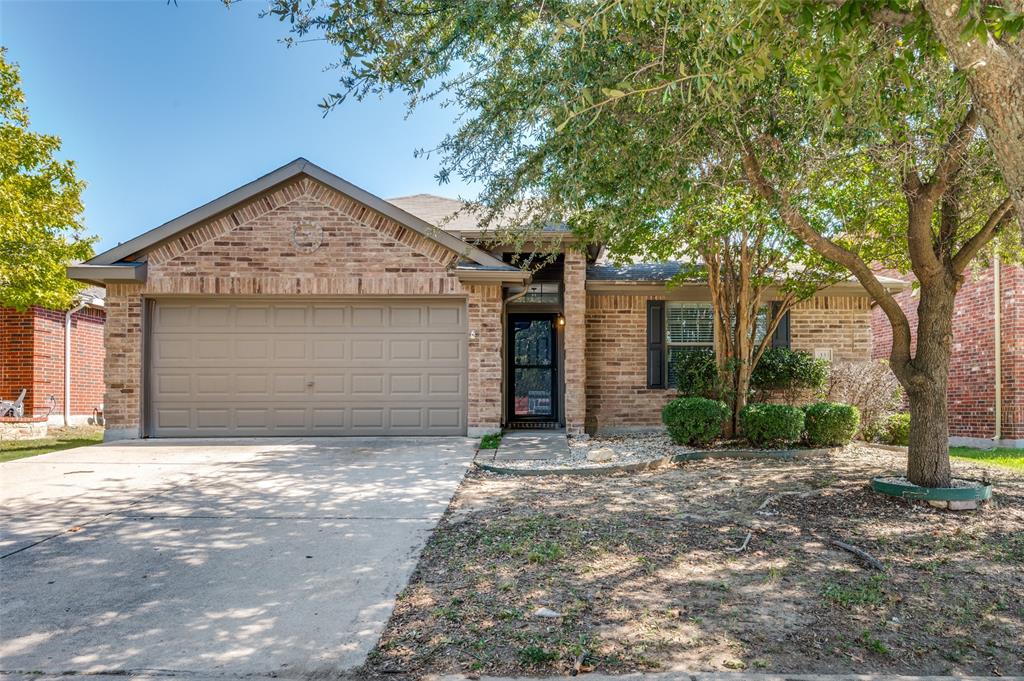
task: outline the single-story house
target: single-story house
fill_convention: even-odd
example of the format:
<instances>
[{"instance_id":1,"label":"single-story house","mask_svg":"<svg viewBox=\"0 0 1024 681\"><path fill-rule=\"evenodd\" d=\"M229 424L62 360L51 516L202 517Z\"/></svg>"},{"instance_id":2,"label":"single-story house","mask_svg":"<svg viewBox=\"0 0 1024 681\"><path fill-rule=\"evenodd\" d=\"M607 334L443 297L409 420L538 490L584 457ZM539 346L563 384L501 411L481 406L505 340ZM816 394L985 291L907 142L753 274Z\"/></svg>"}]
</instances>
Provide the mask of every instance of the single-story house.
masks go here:
<instances>
[{"instance_id":1,"label":"single-story house","mask_svg":"<svg viewBox=\"0 0 1024 681\"><path fill-rule=\"evenodd\" d=\"M105 387L103 378L105 313L103 288L90 286L80 293L71 309L62 311L33 306L24 312L0 306L0 400L14 401L24 389L24 417L46 419L52 424L63 424L66 418L71 426L99 420L102 412Z\"/></svg>"},{"instance_id":2,"label":"single-story house","mask_svg":"<svg viewBox=\"0 0 1024 681\"><path fill-rule=\"evenodd\" d=\"M666 287L679 266L670 264L617 267L601 263L597 249L580 249L565 227L551 226L535 236L533 249L558 250L557 258L532 275L513 265L513 246L480 247L480 228L471 218L443 219L462 205L445 198L421 195L385 201L302 158L68 270L71 277L107 287L105 412L108 438L201 436L478 435L509 427L564 427L569 433L659 427L661 406L673 396L667 363L673 353L713 344L708 289L701 281ZM869 299L859 285L843 282L794 308L774 341L834 359L868 360L871 350Z\"/></svg>"},{"instance_id":3,"label":"single-story house","mask_svg":"<svg viewBox=\"0 0 1024 681\"><path fill-rule=\"evenodd\" d=\"M950 443L954 445L1015 447L1024 449L1024 265L978 265L966 273L964 282L957 294L953 322L953 348L947 393ZM888 359L892 343L891 327L883 312L878 308L872 315L873 358ZM918 291L908 288L895 296L910 321L912 341L916 343ZM884 274L898 277L904 275L891 271Z\"/></svg>"}]
</instances>

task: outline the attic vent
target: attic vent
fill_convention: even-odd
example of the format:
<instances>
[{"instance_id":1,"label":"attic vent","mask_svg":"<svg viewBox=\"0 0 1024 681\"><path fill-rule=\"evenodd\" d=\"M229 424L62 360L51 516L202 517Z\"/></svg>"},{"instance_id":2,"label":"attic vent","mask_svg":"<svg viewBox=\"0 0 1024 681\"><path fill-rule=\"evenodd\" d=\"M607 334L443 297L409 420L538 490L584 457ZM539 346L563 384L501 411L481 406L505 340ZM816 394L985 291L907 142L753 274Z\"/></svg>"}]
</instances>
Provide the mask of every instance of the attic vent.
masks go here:
<instances>
[{"instance_id":1,"label":"attic vent","mask_svg":"<svg viewBox=\"0 0 1024 681\"><path fill-rule=\"evenodd\" d=\"M241 224L239 219L238 218L236 213L231 213L230 217L236 226L238 226Z\"/></svg>"}]
</instances>

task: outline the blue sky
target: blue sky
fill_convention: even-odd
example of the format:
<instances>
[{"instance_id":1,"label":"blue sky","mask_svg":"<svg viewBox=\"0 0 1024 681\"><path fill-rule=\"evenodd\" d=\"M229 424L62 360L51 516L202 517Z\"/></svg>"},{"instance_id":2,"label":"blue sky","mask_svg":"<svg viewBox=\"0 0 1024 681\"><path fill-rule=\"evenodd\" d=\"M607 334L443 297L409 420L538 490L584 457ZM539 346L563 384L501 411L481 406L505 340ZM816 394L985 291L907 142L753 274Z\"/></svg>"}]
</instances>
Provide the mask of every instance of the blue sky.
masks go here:
<instances>
[{"instance_id":1,"label":"blue sky","mask_svg":"<svg viewBox=\"0 0 1024 681\"><path fill-rule=\"evenodd\" d=\"M288 27L274 19L257 17L266 0L243 0L228 10L216 0L180 0L177 7L162 0L92 1L0 0L0 43L8 48L8 58L19 63L33 129L62 137L64 155L78 163L78 176L89 184L84 194L86 229L101 238L96 251L104 250L196 207L301 155L371 192L386 197L426 192L469 197L475 190L457 181L438 187L435 178L437 159L413 158L414 149L434 146L452 126L454 111L432 106L419 109L408 119L401 98L347 102L324 119L316 105L326 93L337 90L337 74L326 69L335 50L321 41L289 49L278 42Z\"/></svg>"}]
</instances>

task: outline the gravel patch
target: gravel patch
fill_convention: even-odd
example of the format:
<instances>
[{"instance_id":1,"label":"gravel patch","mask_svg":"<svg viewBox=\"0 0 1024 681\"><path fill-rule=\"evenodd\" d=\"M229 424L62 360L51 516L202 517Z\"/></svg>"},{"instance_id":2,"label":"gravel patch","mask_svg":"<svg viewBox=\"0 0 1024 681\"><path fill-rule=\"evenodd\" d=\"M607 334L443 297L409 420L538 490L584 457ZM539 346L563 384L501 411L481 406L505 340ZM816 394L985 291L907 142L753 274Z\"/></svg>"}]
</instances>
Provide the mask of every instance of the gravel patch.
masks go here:
<instances>
[{"instance_id":1,"label":"gravel patch","mask_svg":"<svg viewBox=\"0 0 1024 681\"><path fill-rule=\"evenodd\" d=\"M632 435L568 438L568 453L548 460L503 460L494 464L506 469L529 470L550 470L617 467L623 465L649 463L675 455L697 451L697 448L675 445L666 434L650 433Z\"/></svg>"}]
</instances>

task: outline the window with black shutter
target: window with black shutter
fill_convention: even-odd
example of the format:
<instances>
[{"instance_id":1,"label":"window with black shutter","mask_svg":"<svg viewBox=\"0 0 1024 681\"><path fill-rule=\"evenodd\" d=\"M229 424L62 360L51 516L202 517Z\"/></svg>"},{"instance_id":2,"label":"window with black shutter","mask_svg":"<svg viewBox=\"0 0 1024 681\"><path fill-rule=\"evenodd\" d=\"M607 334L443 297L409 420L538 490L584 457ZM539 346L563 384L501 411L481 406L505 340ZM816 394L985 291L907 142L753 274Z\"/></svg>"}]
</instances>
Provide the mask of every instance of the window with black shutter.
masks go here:
<instances>
[{"instance_id":1,"label":"window with black shutter","mask_svg":"<svg viewBox=\"0 0 1024 681\"><path fill-rule=\"evenodd\" d=\"M665 322L665 302L652 300L647 302L647 388L666 388L666 345Z\"/></svg>"}]
</instances>

